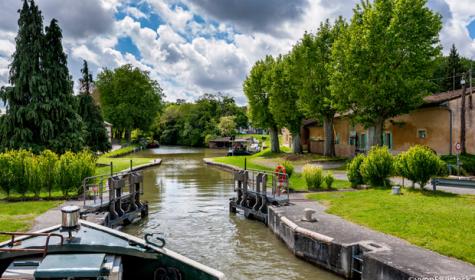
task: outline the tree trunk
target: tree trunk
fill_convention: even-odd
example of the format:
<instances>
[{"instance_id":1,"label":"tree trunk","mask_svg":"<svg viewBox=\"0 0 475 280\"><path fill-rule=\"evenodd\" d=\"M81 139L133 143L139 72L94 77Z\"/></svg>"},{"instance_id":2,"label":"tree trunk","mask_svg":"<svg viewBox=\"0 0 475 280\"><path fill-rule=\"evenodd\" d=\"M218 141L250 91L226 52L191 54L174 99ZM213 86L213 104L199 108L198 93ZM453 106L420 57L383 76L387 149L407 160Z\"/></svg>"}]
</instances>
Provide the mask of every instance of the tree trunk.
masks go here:
<instances>
[{"instance_id":1,"label":"tree trunk","mask_svg":"<svg viewBox=\"0 0 475 280\"><path fill-rule=\"evenodd\" d=\"M461 148L461 153L464 154L466 153L466 122L465 118L466 106L466 93L467 83L464 83L462 91L461 114L460 118L461 122L460 142Z\"/></svg>"},{"instance_id":2,"label":"tree trunk","mask_svg":"<svg viewBox=\"0 0 475 280\"><path fill-rule=\"evenodd\" d=\"M280 153L279 137L278 133L278 129L275 125L274 127L269 128L270 135L271 151L271 152L276 153Z\"/></svg>"},{"instance_id":3,"label":"tree trunk","mask_svg":"<svg viewBox=\"0 0 475 280\"><path fill-rule=\"evenodd\" d=\"M382 136L384 125L385 119L381 118L378 118L375 123L374 126L374 133L372 138L372 142L370 146L382 146Z\"/></svg>"},{"instance_id":4,"label":"tree trunk","mask_svg":"<svg viewBox=\"0 0 475 280\"><path fill-rule=\"evenodd\" d=\"M324 124L323 122L324 130L324 134L325 138L324 145L324 156L328 156L332 157L335 156L335 145L333 129L333 115L328 115L324 117Z\"/></svg>"},{"instance_id":5,"label":"tree trunk","mask_svg":"<svg viewBox=\"0 0 475 280\"><path fill-rule=\"evenodd\" d=\"M301 142L300 131L292 133L292 140L293 144L292 145L292 149L294 154L301 154L302 152L302 147Z\"/></svg>"}]
</instances>

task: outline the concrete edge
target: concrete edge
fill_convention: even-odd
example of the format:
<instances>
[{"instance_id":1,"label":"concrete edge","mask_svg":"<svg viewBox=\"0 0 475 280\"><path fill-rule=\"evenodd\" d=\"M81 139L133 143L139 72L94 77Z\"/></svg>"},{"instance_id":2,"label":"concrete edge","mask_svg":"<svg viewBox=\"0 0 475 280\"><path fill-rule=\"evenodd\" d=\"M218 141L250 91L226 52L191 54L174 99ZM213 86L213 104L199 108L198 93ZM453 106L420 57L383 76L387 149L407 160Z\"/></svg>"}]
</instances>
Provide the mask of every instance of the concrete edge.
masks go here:
<instances>
[{"instance_id":1,"label":"concrete edge","mask_svg":"<svg viewBox=\"0 0 475 280\"><path fill-rule=\"evenodd\" d=\"M208 165L214 166L230 172L240 171L241 169L232 165L227 164L223 163L216 162L214 161L210 158L203 158L203 161Z\"/></svg>"},{"instance_id":2,"label":"concrete edge","mask_svg":"<svg viewBox=\"0 0 475 280\"><path fill-rule=\"evenodd\" d=\"M299 226L287 218L287 217L284 216L280 218L282 222L297 233L315 240L323 242L330 243L334 240L334 238L315 232L304 228Z\"/></svg>"}]
</instances>

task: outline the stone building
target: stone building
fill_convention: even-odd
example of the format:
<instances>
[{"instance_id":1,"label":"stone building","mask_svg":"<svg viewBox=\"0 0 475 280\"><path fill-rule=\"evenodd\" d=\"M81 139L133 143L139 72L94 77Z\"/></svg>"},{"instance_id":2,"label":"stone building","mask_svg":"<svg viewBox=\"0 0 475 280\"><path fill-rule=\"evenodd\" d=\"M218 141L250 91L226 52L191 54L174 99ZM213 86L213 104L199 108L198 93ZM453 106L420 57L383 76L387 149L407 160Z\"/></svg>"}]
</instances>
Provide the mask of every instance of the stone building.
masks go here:
<instances>
[{"instance_id":1,"label":"stone building","mask_svg":"<svg viewBox=\"0 0 475 280\"><path fill-rule=\"evenodd\" d=\"M462 90L457 90L432 95L425 97L423 105L409 113L387 120L384 126L383 143L395 154L407 150L411 145L420 144L428 146L439 154L443 155L455 153L455 144L460 141L461 119ZM365 152L370 148L368 139L373 136L374 128L366 128L361 125L352 123L349 115L337 115L334 121L335 151L337 156L351 157L360 152ZM303 148L313 153L323 153L324 134L322 124L314 120L304 120L301 130ZM467 153L475 154L475 111L470 90L466 92L466 145ZM283 133L284 144L288 145L292 143L290 134L284 128Z\"/></svg>"}]
</instances>

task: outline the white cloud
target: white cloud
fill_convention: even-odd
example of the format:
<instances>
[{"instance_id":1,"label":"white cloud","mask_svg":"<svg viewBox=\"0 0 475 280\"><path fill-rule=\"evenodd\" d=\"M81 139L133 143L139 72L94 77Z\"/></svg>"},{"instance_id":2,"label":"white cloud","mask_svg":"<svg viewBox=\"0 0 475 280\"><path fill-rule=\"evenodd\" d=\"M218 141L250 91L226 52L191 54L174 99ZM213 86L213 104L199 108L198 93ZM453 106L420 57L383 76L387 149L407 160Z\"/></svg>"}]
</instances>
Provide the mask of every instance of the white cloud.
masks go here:
<instances>
[{"instance_id":1,"label":"white cloud","mask_svg":"<svg viewBox=\"0 0 475 280\"><path fill-rule=\"evenodd\" d=\"M98 55L90 50L89 49L86 45L81 45L77 47L74 47L72 50L72 56L75 58L79 59L86 60L91 63L93 63L97 65L101 65L99 63Z\"/></svg>"}]
</instances>

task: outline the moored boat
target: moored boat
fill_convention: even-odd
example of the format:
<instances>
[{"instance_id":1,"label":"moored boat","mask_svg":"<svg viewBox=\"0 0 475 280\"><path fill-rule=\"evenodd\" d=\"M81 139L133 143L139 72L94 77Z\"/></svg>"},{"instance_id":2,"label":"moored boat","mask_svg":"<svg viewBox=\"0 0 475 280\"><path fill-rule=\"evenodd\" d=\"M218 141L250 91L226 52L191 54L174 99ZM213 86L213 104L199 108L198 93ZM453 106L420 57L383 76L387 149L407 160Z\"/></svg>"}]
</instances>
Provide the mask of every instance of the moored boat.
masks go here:
<instances>
[{"instance_id":1,"label":"moored boat","mask_svg":"<svg viewBox=\"0 0 475 280\"><path fill-rule=\"evenodd\" d=\"M4 232L0 233L10 235L11 239L0 244L0 279L111 279L118 280L125 279L224 279L224 274L163 247L166 241L153 234L146 234L143 239L109 228L79 219L79 207L73 211L69 208L62 212L62 224L32 233L24 233Z\"/></svg>"}]
</instances>

